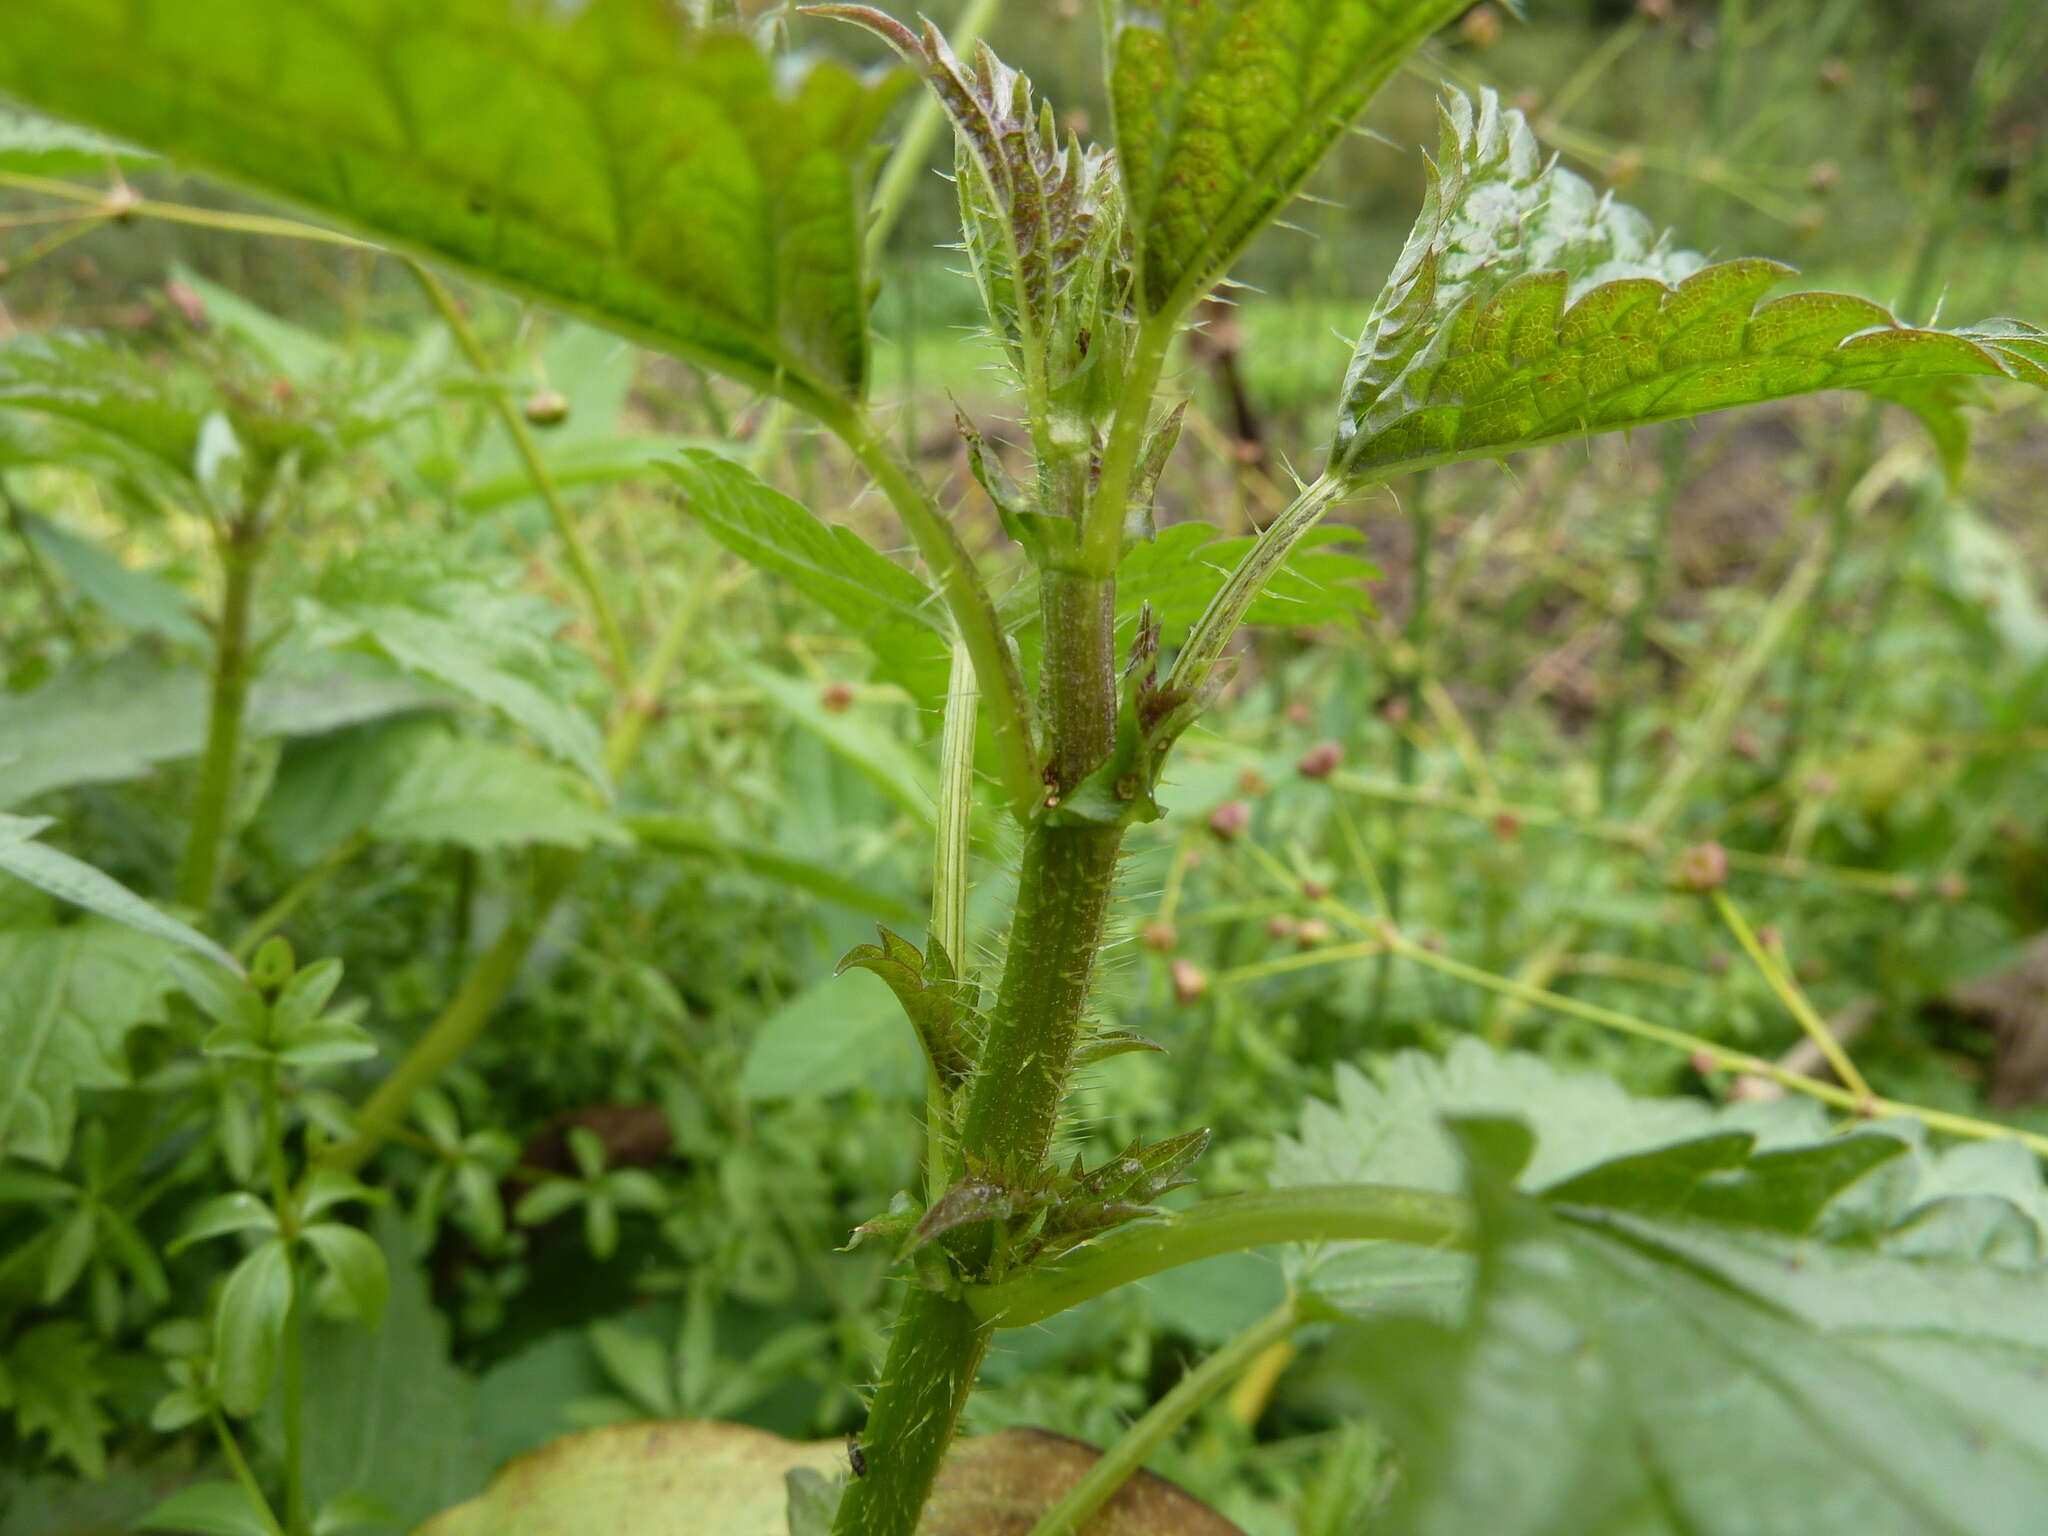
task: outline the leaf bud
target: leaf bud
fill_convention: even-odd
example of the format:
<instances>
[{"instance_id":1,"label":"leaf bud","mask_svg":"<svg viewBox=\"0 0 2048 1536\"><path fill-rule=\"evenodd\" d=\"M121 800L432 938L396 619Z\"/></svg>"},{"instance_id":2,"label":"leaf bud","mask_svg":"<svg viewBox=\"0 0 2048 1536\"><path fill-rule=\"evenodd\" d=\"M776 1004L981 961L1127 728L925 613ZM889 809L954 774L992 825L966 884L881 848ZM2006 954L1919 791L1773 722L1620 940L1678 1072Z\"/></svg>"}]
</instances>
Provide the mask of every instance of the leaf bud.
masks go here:
<instances>
[{"instance_id":1,"label":"leaf bud","mask_svg":"<svg viewBox=\"0 0 2048 1536\"><path fill-rule=\"evenodd\" d=\"M290 943L282 935L272 935L258 948L250 964L249 977L252 984L263 991L274 991L290 981L296 970L295 959Z\"/></svg>"}]
</instances>

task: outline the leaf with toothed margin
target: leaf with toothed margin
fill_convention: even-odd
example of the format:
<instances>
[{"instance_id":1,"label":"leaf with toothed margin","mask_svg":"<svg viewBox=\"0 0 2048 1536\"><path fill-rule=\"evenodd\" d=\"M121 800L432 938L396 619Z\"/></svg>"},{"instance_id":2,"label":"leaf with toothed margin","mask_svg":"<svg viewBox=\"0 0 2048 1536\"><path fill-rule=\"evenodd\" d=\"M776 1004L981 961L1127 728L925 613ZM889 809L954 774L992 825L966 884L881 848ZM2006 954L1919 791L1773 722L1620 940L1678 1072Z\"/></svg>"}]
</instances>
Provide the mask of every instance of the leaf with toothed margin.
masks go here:
<instances>
[{"instance_id":1,"label":"leaf with toothed margin","mask_svg":"<svg viewBox=\"0 0 2048 1536\"><path fill-rule=\"evenodd\" d=\"M1110 32L1110 89L1119 161L1136 242L1141 307L1150 315L1177 316L1222 276L1255 234L1283 208L1381 85L1429 35L1467 9L1469 0L1123 0Z\"/></svg>"},{"instance_id":2,"label":"leaf with toothed margin","mask_svg":"<svg viewBox=\"0 0 2048 1536\"><path fill-rule=\"evenodd\" d=\"M1128 349L1131 278L1126 225L1111 152L1058 134L1050 102L1035 98L1031 82L981 43L971 66L962 63L938 28L926 20L920 33L869 5L824 4L806 7L806 13L847 21L873 32L926 77L956 131L956 181L967 254L989 317L1030 398L1031 415L1070 427L1062 442L1073 452L1087 449L1086 426L1116 399Z\"/></svg>"},{"instance_id":3,"label":"leaf with toothed margin","mask_svg":"<svg viewBox=\"0 0 2048 1536\"><path fill-rule=\"evenodd\" d=\"M1114 1030L1096 1033L1077 1046L1070 1063L1076 1069L1097 1064L1120 1055L1138 1052L1165 1054L1165 1047L1147 1037L1132 1031Z\"/></svg>"},{"instance_id":4,"label":"leaf with toothed margin","mask_svg":"<svg viewBox=\"0 0 2048 1536\"><path fill-rule=\"evenodd\" d=\"M956 977L950 957L934 936L925 954L886 927L877 925L881 943L856 946L842 958L834 974L853 969L866 969L884 982L897 999L915 1029L934 1070L947 1087L957 1087L972 1070L973 1052L981 1022L972 1004L973 984Z\"/></svg>"},{"instance_id":5,"label":"leaf with toothed margin","mask_svg":"<svg viewBox=\"0 0 2048 1536\"><path fill-rule=\"evenodd\" d=\"M1962 447L1958 384L1980 377L2018 380L2048 389L2048 332L2012 319L1949 332L1907 326L1878 305L1846 295L1812 292L1764 300L1792 269L1754 257L1708 265L1695 253L1672 249L1643 216L1544 158L1522 115L1486 91L1476 102L1455 93L1444 102L1442 144L1421 217L1369 319L1345 380L1331 463L1334 475L1367 483L1420 468L1830 389L1858 389L1907 404L1928 420L1953 473Z\"/></svg>"},{"instance_id":6,"label":"leaf with toothed margin","mask_svg":"<svg viewBox=\"0 0 2048 1536\"><path fill-rule=\"evenodd\" d=\"M590 318L808 407L832 413L864 394L869 366L864 190L869 145L904 76L867 81L825 62L787 84L748 37L698 29L668 0L323 0L317 4L251 0L9 0L0 34L0 91L53 115L86 123Z\"/></svg>"}]
</instances>

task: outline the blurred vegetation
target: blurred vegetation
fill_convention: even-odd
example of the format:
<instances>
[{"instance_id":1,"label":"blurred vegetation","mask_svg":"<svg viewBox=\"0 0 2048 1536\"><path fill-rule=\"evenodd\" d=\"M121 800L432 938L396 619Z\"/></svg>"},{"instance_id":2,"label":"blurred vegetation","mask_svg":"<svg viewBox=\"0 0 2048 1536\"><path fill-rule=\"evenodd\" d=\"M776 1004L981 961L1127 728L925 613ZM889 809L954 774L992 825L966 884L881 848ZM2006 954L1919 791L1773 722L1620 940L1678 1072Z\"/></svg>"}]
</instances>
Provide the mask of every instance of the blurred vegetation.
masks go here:
<instances>
[{"instance_id":1,"label":"blurred vegetation","mask_svg":"<svg viewBox=\"0 0 2048 1536\"><path fill-rule=\"evenodd\" d=\"M895 536L849 466L763 402L559 320L471 291L461 299L514 400L560 396L567 420L535 427L636 633L694 614L606 830L478 835L426 814L408 830L330 824L368 748L426 724L543 770L574 755L535 721L595 721L612 693L599 643L554 572L551 528L441 322L396 262L150 218L102 222L65 245L8 217L45 204L22 188L0 198L0 341L82 327L220 397L330 400L398 378L424 389L425 407L303 488L257 604L266 667L317 696L344 665L422 690L403 713L292 716L254 743L219 931L276 932L345 964L344 999L392 1060L547 879L551 837L590 844L575 896L551 911L503 1015L381 1161L401 1291L439 1305L479 1412L479 1466L577 1426L660 1412L737 1418L803 1438L846 1432L875 1354L886 1256L832 1251L912 1177L920 1068L888 998L865 977L823 981L844 950L926 902L919 760L937 735L822 616L731 562L640 468L681 442L719 443L822 512ZM1208 1190L1257 1186L1267 1146L1346 1059L1472 1035L1599 1067L1632 1087L1718 1098L1769 1091L1681 1053L1382 952L1323 899L1384 904L1433 954L1746 1053L1794 1053L1802 1032L1713 906L1668 884L1684 848L1712 840L1730 851L1732 900L1844 1034L1877 1093L2048 1131L2048 1011L2009 979L2048 926L2048 429L1993 393L1962 485L1945 484L1914 424L1837 398L1448 472L1344 516L1384 578L1327 624L1261 635L1228 701L1176 770L1167 819L1134 836L1103 1019L1167 1046L1093 1069L1090 1161L1138 1137L1213 1125ZM2025 0L1531 3L1527 22L1483 4L1430 50L1324 169L1185 362L1195 407L1162 504L1247 530L1285 502L1286 466L1314 458L1332 380L1414 212L1438 83L1508 83L1549 144L1711 253L1782 253L1812 279L1929 316L2048 315L2048 14ZM134 771L0 795L0 808L59 817L67 846L146 894L166 895L196 768L144 697L200 654L190 600L214 581L196 525L134 467L30 451L0 430L0 786L34 731L82 731L132 748ZM0 1534L117 1528L211 1449L148 1429L164 1384L153 1328L199 1308L221 1262L202 1248L172 1260L160 1289L109 1262L56 1287L35 1201L0 1204L0 1341L62 1326L88 1380L61 1433L0 1429ZM1183 1271L1005 1339L976 1425L1044 1424L1100 1443L1278 1295L1276 1267L1244 1256ZM1365 1531L1384 1448L1351 1427L1342 1352L1311 1347L1261 1394L1220 1405L1158 1465L1260 1536ZM950 189L925 178L885 266L880 388L983 547L1002 536L967 475L954 406L1000 436L970 289L946 251ZM125 1217L160 1248L216 1158L238 1088L153 1077L196 1025L173 1009L128 1041L133 1086L88 1092L70 1177L94 1148ZM1082 130L1101 119L1090 8L1008 6L993 37ZM625 1208L608 1252L576 1218L517 1219L533 1187L575 1173L572 1128L661 1183L658 1209ZM410 604L553 710L522 715L468 677L366 650L348 622L364 604ZM231 212L256 206L144 164L124 173L153 199ZM353 1099L371 1071L349 1065L316 1084ZM870 53L798 21L795 45Z\"/></svg>"}]
</instances>

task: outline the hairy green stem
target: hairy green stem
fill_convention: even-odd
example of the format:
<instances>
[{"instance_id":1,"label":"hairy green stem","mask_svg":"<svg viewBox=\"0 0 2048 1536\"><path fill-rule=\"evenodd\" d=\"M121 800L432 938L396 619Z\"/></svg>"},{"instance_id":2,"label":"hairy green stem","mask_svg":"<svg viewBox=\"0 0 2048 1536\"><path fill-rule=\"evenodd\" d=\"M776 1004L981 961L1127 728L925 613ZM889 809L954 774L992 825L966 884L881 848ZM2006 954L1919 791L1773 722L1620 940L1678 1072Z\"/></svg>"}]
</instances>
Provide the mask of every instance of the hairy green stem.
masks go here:
<instances>
[{"instance_id":1,"label":"hairy green stem","mask_svg":"<svg viewBox=\"0 0 2048 1536\"><path fill-rule=\"evenodd\" d=\"M1471 1243L1471 1219L1465 1201L1441 1192L1375 1184L1298 1187L1220 1197L1199 1203L1154 1222L1123 1227L1055 1264L1034 1266L999 1284L969 1288L965 1300L976 1316L1001 1329L1033 1325L1116 1288L1186 1264L1242 1250L1279 1243L1379 1240L1433 1248L1460 1249Z\"/></svg>"},{"instance_id":2,"label":"hairy green stem","mask_svg":"<svg viewBox=\"0 0 2048 1536\"><path fill-rule=\"evenodd\" d=\"M223 529L217 542L224 575L223 601L215 627L215 650L206 737L184 851L177 876L176 895L180 904L203 915L210 909L217 894L220 866L233 809L252 668L251 621L255 585L262 549L258 518L253 512L234 518Z\"/></svg>"},{"instance_id":3,"label":"hairy green stem","mask_svg":"<svg viewBox=\"0 0 2048 1536\"><path fill-rule=\"evenodd\" d=\"M1281 1306L1245 1330L1190 1371L1151 1408L1035 1524L1028 1536L1079 1536L1088 1521L1172 1434L1206 1403L1239 1376L1271 1346L1288 1338L1303 1320L1299 1301L1291 1295Z\"/></svg>"},{"instance_id":4,"label":"hairy green stem","mask_svg":"<svg viewBox=\"0 0 2048 1536\"><path fill-rule=\"evenodd\" d=\"M914 1536L927 1497L958 1424L991 1331L962 1301L919 1288L906 1295L860 1443L868 1472L848 1485L834 1524L835 1536Z\"/></svg>"}]
</instances>

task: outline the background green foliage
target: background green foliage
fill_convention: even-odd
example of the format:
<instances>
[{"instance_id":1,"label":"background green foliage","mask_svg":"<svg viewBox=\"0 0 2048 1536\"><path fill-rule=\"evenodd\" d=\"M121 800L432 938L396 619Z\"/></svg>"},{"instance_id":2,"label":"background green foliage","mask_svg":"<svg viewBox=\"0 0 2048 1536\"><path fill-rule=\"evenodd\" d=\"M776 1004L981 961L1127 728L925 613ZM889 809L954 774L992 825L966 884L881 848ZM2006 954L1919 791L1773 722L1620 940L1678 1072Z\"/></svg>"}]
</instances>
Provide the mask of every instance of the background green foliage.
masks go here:
<instances>
[{"instance_id":1,"label":"background green foliage","mask_svg":"<svg viewBox=\"0 0 2048 1536\"><path fill-rule=\"evenodd\" d=\"M0 1077L0 1533L117 1529L177 1486L222 1475L215 1440L163 1406L193 1378L191 1327L253 1239L169 1246L205 1195L263 1181L255 1077L168 967L187 937L61 901L7 849L60 847L150 898L169 900L201 748L213 578L203 519L235 483L217 421L248 456L297 455L286 556L263 570L249 732L215 932L246 958L269 931L344 970L282 1112L292 1138L356 1102L507 932L538 930L497 1021L381 1156L372 1232L391 1276L379 1327L302 1317L310 1375L315 1503L372 1484L393 1530L476 1490L495 1463L572 1428L656 1414L738 1419L806 1439L856 1426L885 1296L882 1244L834 1252L914 1176L922 1082L915 1044L883 988L833 962L924 907L943 626L916 604L862 602L894 530L854 469L769 401L540 309L463 292L495 372L483 377L401 272L366 255L142 219L52 246L42 225L0 223L0 487L0 1019L12 1049ZM1473 1036L1697 1106L1651 1110L1705 1135L1753 1085L1699 1058L1385 952L1343 912L1385 908L1426 952L1768 1059L1797 1050L1800 1030L1712 908L1664 878L1687 843L1727 845L1734 903L1774 939L1880 1094L2043 1131L2040 1004L1995 988L2048 923L2048 634L2039 419L1991 389L1958 487L1908 417L1833 398L1438 473L1348 513L1268 596L1238 682L1168 776L1165 819L1134 835L1101 1022L1163 1044L1089 1069L1083 1156L1209 1124L1208 1192L1255 1188L1352 1147L1330 1122L1399 1123L1397 1049L1445 1057L1485 1113L1613 1092L1494 1081ZM1441 82L1502 85L1577 171L1626 195L1711 257L1768 249L1914 320L2048 313L2048 186L2039 152L2048 25L2029 6L1822 0L1772 7L1675 2L1658 8L1539 5L1526 25L1481 8L1442 36L1326 164L1238 273L1253 288L1185 367L1195 406L1125 592L1184 633L1232 552L1192 520L1244 537L1285 502L1283 466L1315 462L1331 388L1413 218ZM998 442L1012 434L948 239L949 190L930 178L884 262L875 339L805 325L837 302L753 293L730 331L672 290L665 230L586 250L594 210L552 210L578 260L648 259L647 329L827 400L864 377L983 548L1003 537L951 426L955 406ZM1407 1519L1470 1530L1470 1469L1423 1433L1517 1345L1484 1330L1434 1341L1432 1396L1388 1400L1384 1335L1310 1337L1266 1403L1220 1405L1157 1463L1259 1536L1373 1530L1391 1429L1421 1435ZM1106 1444L1180 1373L1279 1300L1279 1260L1241 1255L1174 1272L1010 1336L989 1363L973 1425L1041 1424ZM1469 1126L1462 1153L1431 1122L1405 1157L1344 1172L1433 1182L1487 1169L1485 1295L1577 1316L1548 1266L1610 1272L1591 1219L1511 1189L1514 1155ZM548 515L492 411L522 405L636 638L676 628L673 681L640 701L575 603ZM1899 1160L1868 1256L1794 1298L1767 1284L1722 1303L1842 1318L1845 1293L1928 1253L1890 1230L1915 1190L2036 1188L1990 1155L1882 1149ZM994 38L1070 120L1096 120L1094 16L1056 6ZM88 137L0 117L0 172L94 179L109 159ZM1604 1378L1556 1406L1652 1445L1674 1406ZM1475 1284L1351 1251L1325 1293ZM735 493L741 465L870 540L854 545ZM124 172L153 198L246 211L137 157ZM627 697L645 734L630 773L607 760L607 707ZM817 132L886 104L831 73ZM844 29L796 23L798 47L879 57ZM1547 1183L1626 1146L1564 1156L1538 1116ZM275 1410L252 1419L259 1476L284 1444ZM799 288L847 273L803 250L784 273ZM1600 1492L1627 1501L1650 1473L1620 1457ZM1012 834L979 825L977 870L998 869ZM585 855L573 898L545 896L568 851ZM973 895L982 932L1006 899L992 876ZM1 194L0 218L46 205L25 183ZM728 552L773 549L766 582Z\"/></svg>"}]
</instances>

